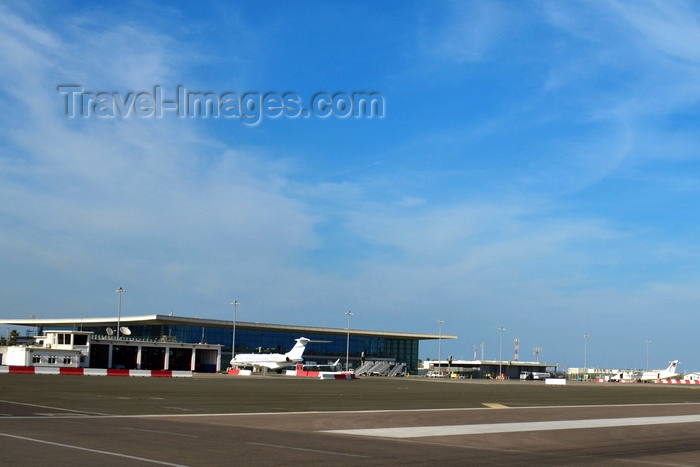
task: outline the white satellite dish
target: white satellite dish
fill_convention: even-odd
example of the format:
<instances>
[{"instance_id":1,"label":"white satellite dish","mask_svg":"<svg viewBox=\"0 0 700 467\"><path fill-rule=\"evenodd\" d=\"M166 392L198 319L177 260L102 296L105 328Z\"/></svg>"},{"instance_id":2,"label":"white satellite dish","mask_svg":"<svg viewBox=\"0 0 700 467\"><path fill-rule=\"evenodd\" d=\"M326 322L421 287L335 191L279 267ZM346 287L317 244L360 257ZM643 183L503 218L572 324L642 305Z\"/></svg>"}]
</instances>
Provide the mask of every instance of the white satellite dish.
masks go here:
<instances>
[{"instance_id":1,"label":"white satellite dish","mask_svg":"<svg viewBox=\"0 0 700 467\"><path fill-rule=\"evenodd\" d=\"M114 333L113 329L111 327L107 327L106 329L106 333L110 336L112 336Z\"/></svg>"},{"instance_id":2,"label":"white satellite dish","mask_svg":"<svg viewBox=\"0 0 700 467\"><path fill-rule=\"evenodd\" d=\"M121 334L126 335L124 336L129 336L131 333L130 329L127 327L120 327L120 330Z\"/></svg>"}]
</instances>

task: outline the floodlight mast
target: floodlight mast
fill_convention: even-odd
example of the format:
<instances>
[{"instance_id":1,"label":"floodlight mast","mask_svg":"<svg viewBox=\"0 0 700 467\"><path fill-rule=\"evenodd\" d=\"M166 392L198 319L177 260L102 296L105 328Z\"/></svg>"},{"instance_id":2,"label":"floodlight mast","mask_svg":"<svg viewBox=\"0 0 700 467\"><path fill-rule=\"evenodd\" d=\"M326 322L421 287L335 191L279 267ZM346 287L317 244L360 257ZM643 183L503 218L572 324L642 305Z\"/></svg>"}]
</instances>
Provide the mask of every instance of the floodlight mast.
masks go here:
<instances>
[{"instance_id":1,"label":"floodlight mast","mask_svg":"<svg viewBox=\"0 0 700 467\"><path fill-rule=\"evenodd\" d=\"M350 328L350 318L353 314L353 312L352 311L348 311L344 313L347 315L347 331L346 352L346 366L345 364L346 371L349 371L349 350Z\"/></svg>"},{"instance_id":2,"label":"floodlight mast","mask_svg":"<svg viewBox=\"0 0 700 467\"><path fill-rule=\"evenodd\" d=\"M646 369L648 372L649 368L649 345L651 342L650 338L645 340L646 346Z\"/></svg>"},{"instance_id":3,"label":"floodlight mast","mask_svg":"<svg viewBox=\"0 0 700 467\"><path fill-rule=\"evenodd\" d=\"M237 306L241 304L235 300L230 304L234 307L233 329L232 334L232 360L235 356L235 342L236 322Z\"/></svg>"},{"instance_id":4,"label":"floodlight mast","mask_svg":"<svg viewBox=\"0 0 700 467\"><path fill-rule=\"evenodd\" d=\"M120 320L121 314L122 294L126 291L121 287L120 287L115 291L119 294L118 307L117 331L117 339L121 338L120 337Z\"/></svg>"},{"instance_id":5,"label":"floodlight mast","mask_svg":"<svg viewBox=\"0 0 700 467\"><path fill-rule=\"evenodd\" d=\"M439 349L438 362L439 370L440 374L442 374L441 355L441 347L442 327L443 323L444 325L444 320L439 318L438 322L439 326Z\"/></svg>"},{"instance_id":6,"label":"floodlight mast","mask_svg":"<svg viewBox=\"0 0 700 467\"><path fill-rule=\"evenodd\" d=\"M499 337L499 378L503 377L502 376L502 335L504 330L505 332L505 327L499 327L498 330L499 332L500 330Z\"/></svg>"}]
</instances>

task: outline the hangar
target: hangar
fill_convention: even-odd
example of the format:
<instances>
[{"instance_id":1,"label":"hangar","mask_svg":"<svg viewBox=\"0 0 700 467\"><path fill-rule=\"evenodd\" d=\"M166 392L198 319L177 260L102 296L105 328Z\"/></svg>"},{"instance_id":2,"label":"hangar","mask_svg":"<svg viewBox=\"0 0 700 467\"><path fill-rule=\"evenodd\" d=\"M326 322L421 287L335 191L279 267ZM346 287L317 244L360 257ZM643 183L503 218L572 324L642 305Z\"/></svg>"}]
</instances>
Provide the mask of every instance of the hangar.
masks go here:
<instances>
[{"instance_id":1,"label":"hangar","mask_svg":"<svg viewBox=\"0 0 700 467\"><path fill-rule=\"evenodd\" d=\"M541 379L544 375L557 374L559 365L555 364L512 360L507 361L491 360L454 360L450 359L438 361L436 360L423 362L424 368L429 370L428 377L448 377L474 379Z\"/></svg>"},{"instance_id":2,"label":"hangar","mask_svg":"<svg viewBox=\"0 0 700 467\"><path fill-rule=\"evenodd\" d=\"M235 340L235 353L284 353L292 347L294 339L304 336L316 341L309 344L304 355L304 359L322 362L348 358L350 368L356 368L366 361L383 361L392 363L405 363L408 371L414 374L418 369L419 344L421 340L456 339L457 335L394 332L322 327L247 322L154 314L150 315L91 318L74 318L52 319L37 318L23 319L0 319L0 325L11 325L28 327L28 334L41 335L49 331L63 330L92 332L92 340L110 345L110 349L133 347L146 342L173 344L204 344L221 346L220 363L225 368L232 355L232 344ZM217 372L218 365L205 364L197 369L203 372ZM123 327L128 328L128 336L119 331Z\"/></svg>"}]
</instances>

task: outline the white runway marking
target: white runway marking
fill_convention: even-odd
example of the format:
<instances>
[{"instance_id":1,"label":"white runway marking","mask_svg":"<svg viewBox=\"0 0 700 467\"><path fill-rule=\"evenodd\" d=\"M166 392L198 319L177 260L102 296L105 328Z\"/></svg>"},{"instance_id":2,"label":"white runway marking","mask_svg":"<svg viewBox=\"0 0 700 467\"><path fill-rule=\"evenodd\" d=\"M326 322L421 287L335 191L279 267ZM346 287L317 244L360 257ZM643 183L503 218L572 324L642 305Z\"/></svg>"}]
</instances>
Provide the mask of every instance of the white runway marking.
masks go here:
<instances>
[{"instance_id":1,"label":"white runway marking","mask_svg":"<svg viewBox=\"0 0 700 467\"><path fill-rule=\"evenodd\" d=\"M554 421L510 423L438 426L407 427L364 429L329 430L319 431L323 433L392 438L407 438L483 434L573 429L619 427L663 424L700 423L700 415L684 415L679 416L645 417L580 420Z\"/></svg>"},{"instance_id":2,"label":"white runway marking","mask_svg":"<svg viewBox=\"0 0 700 467\"><path fill-rule=\"evenodd\" d=\"M161 418L236 417L261 416L287 416L319 414L323 415L334 414L373 414L396 413L460 412L479 411L488 411L493 409L485 407L458 408L404 409L364 410L306 411L282 412L237 412L215 413L190 413L186 414L174 413L131 415L124 415L97 413L29 404L0 400L0 403L16 404L70 411L80 414L91 414L103 419L114 418L134 418L138 419ZM525 411L543 409L566 409L570 408L577 409L583 408L620 407L626 408L668 406L699 406L699 403L682 402L682 403L648 404L621 404L599 405L579 405L516 407L508 407L507 410ZM12 416L12 418L18 419L39 418L35 416Z\"/></svg>"},{"instance_id":3,"label":"white runway marking","mask_svg":"<svg viewBox=\"0 0 700 467\"><path fill-rule=\"evenodd\" d=\"M281 448L284 449L318 453L335 455L353 457L367 458L369 456L354 454L345 453L330 451L318 450L303 448L292 446L275 445L271 444L259 443L253 442L249 442L246 444L267 447Z\"/></svg>"},{"instance_id":4,"label":"white runway marking","mask_svg":"<svg viewBox=\"0 0 700 467\"><path fill-rule=\"evenodd\" d=\"M105 415L104 413L90 412L78 410L74 410L65 408L54 407L35 404L31 404L27 403L12 401L0 400L0 403L28 406L29 407L34 407L53 410L69 412L80 414L101 415Z\"/></svg>"},{"instance_id":5,"label":"white runway marking","mask_svg":"<svg viewBox=\"0 0 700 467\"><path fill-rule=\"evenodd\" d=\"M0 433L0 436L16 439L38 443L50 445L65 448L78 450L101 454L111 456L119 457L127 459L140 461L174 467L188 467L184 465L171 463L150 459L134 456L99 450L92 449L71 445L30 438L21 436L12 435L4 433Z\"/></svg>"},{"instance_id":6,"label":"white runway marking","mask_svg":"<svg viewBox=\"0 0 700 467\"><path fill-rule=\"evenodd\" d=\"M163 434L176 436L196 438L199 438L199 436L195 435L184 434L172 432L153 430L142 429L127 427L122 427L123 430L137 431L144 432Z\"/></svg>"}]
</instances>

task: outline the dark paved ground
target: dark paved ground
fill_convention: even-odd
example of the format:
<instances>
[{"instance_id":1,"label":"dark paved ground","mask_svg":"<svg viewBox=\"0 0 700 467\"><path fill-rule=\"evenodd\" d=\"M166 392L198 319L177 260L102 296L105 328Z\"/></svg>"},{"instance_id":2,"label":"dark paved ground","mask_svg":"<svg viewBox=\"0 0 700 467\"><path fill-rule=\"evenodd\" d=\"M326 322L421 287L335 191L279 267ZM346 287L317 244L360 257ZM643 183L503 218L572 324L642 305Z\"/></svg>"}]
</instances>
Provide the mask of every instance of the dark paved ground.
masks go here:
<instances>
[{"instance_id":1,"label":"dark paved ground","mask_svg":"<svg viewBox=\"0 0 700 467\"><path fill-rule=\"evenodd\" d=\"M573 383L563 387L545 386L542 382L497 382L370 378L353 381L331 381L273 376L265 378L216 375L179 379L23 375L0 375L0 465L282 465L400 465L505 465L700 465L700 422L677 423L658 418L668 416L700 416L700 392L693 387L644 384L617 384ZM378 438L372 434L350 435L336 430L387 428L419 427L419 437L398 439ZM513 423L573 420L574 429L529 429L517 432L499 431ZM584 428L574 425L587 421L626 420L636 417L649 417L663 424ZM443 435L433 428L474 425L496 426L496 433Z\"/></svg>"}]
</instances>

